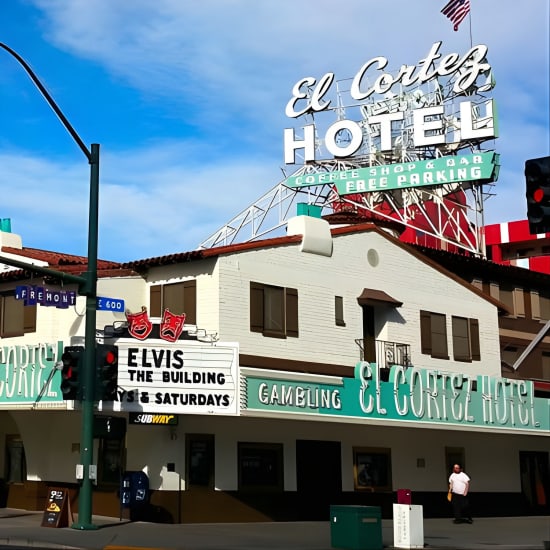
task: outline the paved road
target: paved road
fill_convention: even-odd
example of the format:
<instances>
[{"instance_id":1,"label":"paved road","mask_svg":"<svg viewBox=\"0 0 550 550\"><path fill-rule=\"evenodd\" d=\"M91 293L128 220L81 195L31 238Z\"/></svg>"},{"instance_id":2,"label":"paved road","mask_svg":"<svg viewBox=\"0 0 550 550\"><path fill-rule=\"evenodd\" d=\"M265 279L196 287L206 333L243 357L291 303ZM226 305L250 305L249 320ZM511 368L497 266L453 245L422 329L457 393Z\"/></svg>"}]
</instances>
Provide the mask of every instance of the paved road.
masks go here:
<instances>
[{"instance_id":1,"label":"paved road","mask_svg":"<svg viewBox=\"0 0 550 550\"><path fill-rule=\"evenodd\" d=\"M94 530L77 530L70 528L55 528L41 527L42 513L10 509L0 509L0 547L8 547L12 550L19 548L83 548L93 550L124 550L132 548L157 548L191 550L332 550L330 522L256 523L238 524L159 524L120 521L116 518L94 517L92 522L99 527ZM432 550L492 550L496 549L515 550L544 550L544 541L550 541L550 518L546 516L532 517L496 518L480 518L475 520L473 525L454 525L450 519L424 519L423 523L425 548ZM382 520L382 535L384 548L393 548L393 520Z\"/></svg>"}]
</instances>

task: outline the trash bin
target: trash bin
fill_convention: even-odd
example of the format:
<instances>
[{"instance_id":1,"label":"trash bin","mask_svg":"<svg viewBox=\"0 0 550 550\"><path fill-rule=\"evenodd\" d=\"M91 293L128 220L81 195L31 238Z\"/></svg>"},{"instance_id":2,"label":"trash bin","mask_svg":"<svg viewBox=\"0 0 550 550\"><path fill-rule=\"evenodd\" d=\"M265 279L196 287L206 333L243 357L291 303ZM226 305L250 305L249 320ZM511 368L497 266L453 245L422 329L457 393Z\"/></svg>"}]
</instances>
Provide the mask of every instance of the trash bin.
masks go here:
<instances>
[{"instance_id":1,"label":"trash bin","mask_svg":"<svg viewBox=\"0 0 550 550\"><path fill-rule=\"evenodd\" d=\"M400 504L393 504L394 548L405 548L409 549L416 548L424 548L423 510L422 505Z\"/></svg>"},{"instance_id":2,"label":"trash bin","mask_svg":"<svg viewBox=\"0 0 550 550\"><path fill-rule=\"evenodd\" d=\"M331 547L336 548L350 550L383 550L381 512L381 507L371 506L334 505L330 507L331 531Z\"/></svg>"}]
</instances>

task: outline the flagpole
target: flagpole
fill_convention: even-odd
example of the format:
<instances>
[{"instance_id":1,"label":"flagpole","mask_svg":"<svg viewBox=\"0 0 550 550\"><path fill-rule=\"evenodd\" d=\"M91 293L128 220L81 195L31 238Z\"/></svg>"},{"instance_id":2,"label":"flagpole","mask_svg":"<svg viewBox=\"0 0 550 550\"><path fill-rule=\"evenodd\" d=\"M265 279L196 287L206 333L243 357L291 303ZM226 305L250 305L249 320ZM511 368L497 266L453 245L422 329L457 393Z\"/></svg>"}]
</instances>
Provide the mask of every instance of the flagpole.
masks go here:
<instances>
[{"instance_id":1,"label":"flagpole","mask_svg":"<svg viewBox=\"0 0 550 550\"><path fill-rule=\"evenodd\" d=\"M472 20L471 16L472 10L472 6L473 0L470 0L470 8L468 14L469 24L470 44L470 48L473 48L472 26Z\"/></svg>"}]
</instances>

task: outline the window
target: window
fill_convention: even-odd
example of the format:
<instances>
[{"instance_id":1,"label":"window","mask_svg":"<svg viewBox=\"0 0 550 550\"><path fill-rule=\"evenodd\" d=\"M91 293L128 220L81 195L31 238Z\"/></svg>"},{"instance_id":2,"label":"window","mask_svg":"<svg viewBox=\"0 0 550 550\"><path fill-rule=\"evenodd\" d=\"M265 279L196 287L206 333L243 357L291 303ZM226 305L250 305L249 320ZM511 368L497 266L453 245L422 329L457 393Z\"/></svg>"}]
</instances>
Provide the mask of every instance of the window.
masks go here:
<instances>
[{"instance_id":1,"label":"window","mask_svg":"<svg viewBox=\"0 0 550 550\"><path fill-rule=\"evenodd\" d=\"M5 470L4 477L7 483L22 483L26 481L27 477L25 453L23 442L18 435L5 435Z\"/></svg>"},{"instance_id":2,"label":"window","mask_svg":"<svg viewBox=\"0 0 550 550\"><path fill-rule=\"evenodd\" d=\"M214 489L214 476L215 456L214 435L208 434L186 434L187 462L187 477L188 487L204 487Z\"/></svg>"},{"instance_id":3,"label":"window","mask_svg":"<svg viewBox=\"0 0 550 550\"><path fill-rule=\"evenodd\" d=\"M449 360L447 342L446 315L424 311L420 311L421 337L421 349L423 354L431 355L431 357Z\"/></svg>"},{"instance_id":4,"label":"window","mask_svg":"<svg viewBox=\"0 0 550 550\"><path fill-rule=\"evenodd\" d=\"M499 286L498 299L506 305L510 311L512 316L521 317L525 317L525 299L523 289L514 287L513 285L502 283Z\"/></svg>"},{"instance_id":5,"label":"window","mask_svg":"<svg viewBox=\"0 0 550 550\"><path fill-rule=\"evenodd\" d=\"M99 438L98 457L98 469L97 473L99 486L106 487L118 486L120 483L120 477L124 469L124 439L111 439Z\"/></svg>"},{"instance_id":6,"label":"window","mask_svg":"<svg viewBox=\"0 0 550 550\"><path fill-rule=\"evenodd\" d=\"M544 291L540 291L539 295L540 305L540 318L545 321L550 320L550 293Z\"/></svg>"},{"instance_id":7,"label":"window","mask_svg":"<svg viewBox=\"0 0 550 550\"><path fill-rule=\"evenodd\" d=\"M27 333L36 331L36 305L31 305L25 306L23 300L16 300L14 295L0 295L0 338L21 336Z\"/></svg>"},{"instance_id":8,"label":"window","mask_svg":"<svg viewBox=\"0 0 550 550\"><path fill-rule=\"evenodd\" d=\"M98 440L97 463L97 478L98 486L103 487L107 487L118 486L120 482L120 477L125 468L125 449L126 419L122 417L118 416L94 415L93 422L93 439Z\"/></svg>"},{"instance_id":9,"label":"window","mask_svg":"<svg viewBox=\"0 0 550 550\"><path fill-rule=\"evenodd\" d=\"M550 380L550 353L546 352L542 352L542 359L541 370L542 370L541 374L541 378L545 380Z\"/></svg>"},{"instance_id":10,"label":"window","mask_svg":"<svg viewBox=\"0 0 550 550\"><path fill-rule=\"evenodd\" d=\"M162 317L164 310L167 309L172 313L177 315L186 314L186 323L191 324L196 324L196 280L192 280L183 282L163 285L155 285L150 287L150 317Z\"/></svg>"},{"instance_id":11,"label":"window","mask_svg":"<svg viewBox=\"0 0 550 550\"><path fill-rule=\"evenodd\" d=\"M250 287L250 331L255 332L261 332L264 336L281 338L292 337L298 337L298 293L296 289L280 287L251 282Z\"/></svg>"},{"instance_id":12,"label":"window","mask_svg":"<svg viewBox=\"0 0 550 550\"><path fill-rule=\"evenodd\" d=\"M343 297L339 296L335 296L335 324L338 326L346 326L344 319Z\"/></svg>"},{"instance_id":13,"label":"window","mask_svg":"<svg viewBox=\"0 0 550 550\"><path fill-rule=\"evenodd\" d=\"M479 324L477 319L471 319L452 316L452 323L453 345L453 355L455 360L460 361L465 361L480 360Z\"/></svg>"},{"instance_id":14,"label":"window","mask_svg":"<svg viewBox=\"0 0 550 550\"><path fill-rule=\"evenodd\" d=\"M354 466L354 485L356 490L373 490L392 491L391 450L388 448L353 448Z\"/></svg>"},{"instance_id":15,"label":"window","mask_svg":"<svg viewBox=\"0 0 550 550\"><path fill-rule=\"evenodd\" d=\"M506 305L510 311L513 316L515 314L513 288L509 286L504 285L500 285L498 299Z\"/></svg>"},{"instance_id":16,"label":"window","mask_svg":"<svg viewBox=\"0 0 550 550\"><path fill-rule=\"evenodd\" d=\"M239 490L264 491L268 490L277 491L283 491L283 445L274 443L244 443L238 442L238 478Z\"/></svg>"},{"instance_id":17,"label":"window","mask_svg":"<svg viewBox=\"0 0 550 550\"><path fill-rule=\"evenodd\" d=\"M517 347L509 347L501 350L501 362L506 366L512 368L514 364L520 355Z\"/></svg>"}]
</instances>

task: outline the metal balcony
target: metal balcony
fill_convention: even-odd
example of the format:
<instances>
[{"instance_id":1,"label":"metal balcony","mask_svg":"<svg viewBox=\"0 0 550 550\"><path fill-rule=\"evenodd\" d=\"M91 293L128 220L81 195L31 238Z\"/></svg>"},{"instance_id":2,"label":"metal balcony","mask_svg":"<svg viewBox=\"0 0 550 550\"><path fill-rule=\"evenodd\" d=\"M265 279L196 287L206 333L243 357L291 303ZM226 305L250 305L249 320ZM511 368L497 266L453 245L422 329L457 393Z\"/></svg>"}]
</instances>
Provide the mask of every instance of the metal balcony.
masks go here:
<instances>
[{"instance_id":1,"label":"metal balcony","mask_svg":"<svg viewBox=\"0 0 550 550\"><path fill-rule=\"evenodd\" d=\"M402 343L378 340L374 340L374 347L375 357L372 357L372 353L365 359L365 347L369 347L366 339L361 338L355 340L360 350L360 361L375 362L381 368L389 369L392 365L398 365L408 367L412 365L411 360L410 345Z\"/></svg>"}]
</instances>

